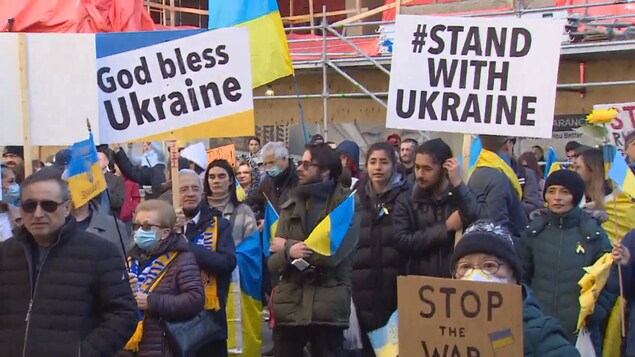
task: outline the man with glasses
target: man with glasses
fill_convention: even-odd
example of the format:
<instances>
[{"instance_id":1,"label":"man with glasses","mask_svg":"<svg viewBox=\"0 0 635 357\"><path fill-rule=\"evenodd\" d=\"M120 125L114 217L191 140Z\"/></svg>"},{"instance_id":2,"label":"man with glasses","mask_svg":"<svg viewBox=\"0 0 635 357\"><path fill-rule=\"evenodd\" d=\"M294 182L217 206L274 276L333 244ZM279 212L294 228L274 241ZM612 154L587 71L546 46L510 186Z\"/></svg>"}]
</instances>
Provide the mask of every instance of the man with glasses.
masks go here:
<instances>
[{"instance_id":1,"label":"man with glasses","mask_svg":"<svg viewBox=\"0 0 635 357\"><path fill-rule=\"evenodd\" d=\"M298 176L295 170L295 167L289 156L289 152L282 142L269 142L262 147L260 154L265 168L266 174L260 184L259 190L249 197L249 204L258 207L258 211L264 214L264 210L267 199L271 202L276 211L280 212L280 205L286 201L290 190L297 186L298 182ZM264 217L256 217L261 219Z\"/></svg>"},{"instance_id":2,"label":"man with glasses","mask_svg":"<svg viewBox=\"0 0 635 357\"><path fill-rule=\"evenodd\" d=\"M204 280L206 300L205 308L209 313L214 315L214 322L219 326L217 336L211 336L212 342L205 345L197 352L196 356L204 357L211 356L227 356L227 321L225 308L230 284L231 275L236 265L236 252L230 222L222 217L222 213L210 207L204 195L202 179L194 170L184 169L179 172L178 188L181 210L179 217L186 237L189 243L189 249L195 256Z\"/></svg>"},{"instance_id":3,"label":"man with glasses","mask_svg":"<svg viewBox=\"0 0 635 357\"><path fill-rule=\"evenodd\" d=\"M350 195L350 190L337 183L343 168L338 154L325 143L307 147L297 169L299 184L282 206L272 255L268 263L270 273L274 276L280 275L280 279L271 296L275 322L273 334L274 344L274 356L279 357L294 357L303 355L304 346L310 341L312 356L340 356L343 350L343 330L348 327L351 301L351 287L352 253L357 243L359 231L359 218L357 214L348 230L342 244L332 256L325 256L312 251L304 241L319 223Z\"/></svg>"},{"instance_id":4,"label":"man with glasses","mask_svg":"<svg viewBox=\"0 0 635 357\"><path fill-rule=\"evenodd\" d=\"M25 179L21 194L21 211L23 226L16 231L15 237L0 244L0 328L0 356L112 356L122 349L133 333L137 324L137 309L130 287L123 260L116 246L93 234L79 230L76 222L70 215L71 205L68 184L60 178L59 170L45 168Z\"/></svg>"}]
</instances>

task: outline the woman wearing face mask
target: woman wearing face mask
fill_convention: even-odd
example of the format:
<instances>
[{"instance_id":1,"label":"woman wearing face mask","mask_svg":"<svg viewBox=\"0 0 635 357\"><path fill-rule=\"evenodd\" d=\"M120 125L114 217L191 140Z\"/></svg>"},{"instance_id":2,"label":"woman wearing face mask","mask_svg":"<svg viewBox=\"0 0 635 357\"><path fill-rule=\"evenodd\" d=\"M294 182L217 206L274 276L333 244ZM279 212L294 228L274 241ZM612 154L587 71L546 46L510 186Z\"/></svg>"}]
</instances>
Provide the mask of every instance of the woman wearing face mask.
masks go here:
<instances>
[{"instance_id":1,"label":"woman wearing face mask","mask_svg":"<svg viewBox=\"0 0 635 357\"><path fill-rule=\"evenodd\" d=\"M516 253L511 235L507 230L488 221L478 221L466 230L461 240L457 244L451 259L452 274L455 279L475 281L490 283L503 283L518 284L521 273L521 262ZM563 331L557 320L544 314L541 310L530 288L521 284L522 288L523 304L524 356L540 357L579 356L577 349L570 343L566 339Z\"/></svg>"},{"instance_id":2,"label":"woman wearing face mask","mask_svg":"<svg viewBox=\"0 0 635 357\"><path fill-rule=\"evenodd\" d=\"M2 190L2 198L0 201L0 241L7 240L13 236L12 230L15 226L19 217L19 211L16 205L19 201L20 193L20 185L16 183L16 178L13 170L7 166L1 164Z\"/></svg>"},{"instance_id":3,"label":"woman wearing face mask","mask_svg":"<svg viewBox=\"0 0 635 357\"><path fill-rule=\"evenodd\" d=\"M204 191L207 196L208 204L213 208L223 213L223 218L229 220L232 225L232 233L237 250L243 239L257 232L257 226L255 217L251 209L245 203L239 202L236 193L236 179L231 165L225 160L215 160L210 163L206 171L204 186ZM240 334L243 341L255 337L241 331L246 331L236 324L241 323L239 313L247 314L240 303L241 293L237 284L240 272L237 266L232 275L230 290L227 304L228 318L228 329L230 337L228 345L230 354L239 353L246 355L251 355L257 352L243 350L243 347L249 348L258 344L258 342L240 343L236 336ZM240 266L241 255L237 254L237 258Z\"/></svg>"},{"instance_id":4,"label":"woman wearing face mask","mask_svg":"<svg viewBox=\"0 0 635 357\"><path fill-rule=\"evenodd\" d=\"M188 251L188 242L181 236L172 231L176 221L176 215L172 206L161 200L149 200L140 203L136 209L133 227L134 245L130 253L129 262L131 268L130 281L140 312L140 324L121 355L150 356L164 356L164 338L160 320L175 321L184 321L195 317L204 307L204 289L198 266L194 254Z\"/></svg>"},{"instance_id":5,"label":"woman wearing face mask","mask_svg":"<svg viewBox=\"0 0 635 357\"><path fill-rule=\"evenodd\" d=\"M604 163L604 154L602 150L593 148L584 151L577 157L575 165L576 170L584 180L586 186L585 195L585 199L582 203L582 208L596 218L600 220L608 235L610 240L614 242L621 240L631 229L635 227L635 206L629 195L612 188L611 180L606 180L606 175Z\"/></svg>"},{"instance_id":6,"label":"woman wearing face mask","mask_svg":"<svg viewBox=\"0 0 635 357\"><path fill-rule=\"evenodd\" d=\"M352 285L352 295L360 324L363 347L365 355L373 356L374 352L367 338L367 333L384 326L397 307L397 276L405 274L405 259L401 257L393 245L392 211L398 197L409 194L410 186L403 175L396 172L395 167L397 163L394 153L394 149L389 143L381 142L369 146L366 164L368 175L359 181L358 192L360 203L356 208L362 217L360 227L358 249L353 262Z\"/></svg>"},{"instance_id":7,"label":"woman wearing face mask","mask_svg":"<svg viewBox=\"0 0 635 357\"><path fill-rule=\"evenodd\" d=\"M537 215L523 234L519 242L518 250L523 266L523 282L532 287L538 301L546 314L558 318L563 327L568 340L574 344L576 340L577 323L580 310L579 300L581 289L578 283L585 273L584 268L592 265L606 253L611 251L611 243L598 221L578 207L584 192L584 181L577 173L567 170L560 170L553 173L547 178L544 195L548 208ZM599 332L607 319L616 297L614 293L608 289L604 289L593 314L586 322L597 354L601 356L603 335Z\"/></svg>"}]
</instances>

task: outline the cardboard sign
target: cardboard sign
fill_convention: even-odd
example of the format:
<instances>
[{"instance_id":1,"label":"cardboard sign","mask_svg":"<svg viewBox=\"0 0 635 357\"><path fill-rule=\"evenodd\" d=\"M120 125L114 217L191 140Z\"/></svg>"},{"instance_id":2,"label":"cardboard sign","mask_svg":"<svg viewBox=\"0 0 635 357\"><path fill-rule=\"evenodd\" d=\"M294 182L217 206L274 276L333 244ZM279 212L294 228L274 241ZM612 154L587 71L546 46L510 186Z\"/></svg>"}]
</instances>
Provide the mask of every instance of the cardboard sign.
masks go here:
<instances>
[{"instance_id":1,"label":"cardboard sign","mask_svg":"<svg viewBox=\"0 0 635 357\"><path fill-rule=\"evenodd\" d=\"M97 58L97 80L99 99L100 143L125 142L241 113L252 113L253 109L248 31L242 28L228 28L209 31L133 50Z\"/></svg>"},{"instance_id":2,"label":"cardboard sign","mask_svg":"<svg viewBox=\"0 0 635 357\"><path fill-rule=\"evenodd\" d=\"M549 19L542 20L469 18L432 16L402 15L397 17L395 47L392 62L386 128L477 134L501 134L513 136L551 138L555 101L561 37L564 21Z\"/></svg>"},{"instance_id":3,"label":"cardboard sign","mask_svg":"<svg viewBox=\"0 0 635 357\"><path fill-rule=\"evenodd\" d=\"M219 160L220 159L228 161L232 166L232 167L236 167L237 164L236 159L236 150L234 144L231 144L220 147L207 150L208 160L208 164L215 160Z\"/></svg>"},{"instance_id":4,"label":"cardboard sign","mask_svg":"<svg viewBox=\"0 0 635 357\"><path fill-rule=\"evenodd\" d=\"M631 103L606 104L598 105L594 105L594 110L603 109L609 109L614 108L619 111L619 115L607 128L609 131L609 138L610 144L614 145L620 149L624 149L625 139L626 135L635 129L635 102Z\"/></svg>"},{"instance_id":5,"label":"cardboard sign","mask_svg":"<svg viewBox=\"0 0 635 357\"><path fill-rule=\"evenodd\" d=\"M512 284L484 283L416 276L398 276L399 346L399 355L405 357L417 356L430 357L437 356L470 357L523 356L523 304L521 286Z\"/></svg>"}]
</instances>

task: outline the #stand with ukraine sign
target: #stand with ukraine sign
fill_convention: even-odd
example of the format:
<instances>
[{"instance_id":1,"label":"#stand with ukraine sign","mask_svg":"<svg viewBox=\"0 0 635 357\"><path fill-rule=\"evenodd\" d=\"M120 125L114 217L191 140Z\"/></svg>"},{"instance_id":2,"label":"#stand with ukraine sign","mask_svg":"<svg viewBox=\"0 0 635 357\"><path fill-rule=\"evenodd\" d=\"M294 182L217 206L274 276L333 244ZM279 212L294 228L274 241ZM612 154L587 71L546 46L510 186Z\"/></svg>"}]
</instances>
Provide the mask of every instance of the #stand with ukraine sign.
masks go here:
<instances>
[{"instance_id":1,"label":"#stand with ukraine sign","mask_svg":"<svg viewBox=\"0 0 635 357\"><path fill-rule=\"evenodd\" d=\"M521 285L511 284L496 284L416 276L398 277L399 337L399 356L422 356L426 357L439 356L473 357L496 356L523 356L523 317L522 306L523 302Z\"/></svg>"}]
</instances>

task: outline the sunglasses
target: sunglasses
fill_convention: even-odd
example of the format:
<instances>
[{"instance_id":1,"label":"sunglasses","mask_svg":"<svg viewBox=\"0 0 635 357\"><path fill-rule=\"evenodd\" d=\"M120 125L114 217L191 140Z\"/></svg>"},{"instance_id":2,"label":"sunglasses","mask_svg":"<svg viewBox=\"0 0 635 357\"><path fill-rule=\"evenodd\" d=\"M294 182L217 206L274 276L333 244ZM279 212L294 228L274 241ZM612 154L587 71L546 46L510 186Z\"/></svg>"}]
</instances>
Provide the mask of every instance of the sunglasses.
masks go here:
<instances>
[{"instance_id":1,"label":"sunglasses","mask_svg":"<svg viewBox=\"0 0 635 357\"><path fill-rule=\"evenodd\" d=\"M44 200L40 201L34 200L26 200L21 203L21 207L23 211L27 213L34 213L39 205L44 211L49 213L53 213L57 210L59 206L63 204L68 201L57 202L50 200Z\"/></svg>"},{"instance_id":2,"label":"sunglasses","mask_svg":"<svg viewBox=\"0 0 635 357\"><path fill-rule=\"evenodd\" d=\"M308 160L302 160L297 163L298 168L299 167L301 167L305 170L309 170L308 169L313 166L318 167L319 165Z\"/></svg>"},{"instance_id":3,"label":"sunglasses","mask_svg":"<svg viewBox=\"0 0 635 357\"><path fill-rule=\"evenodd\" d=\"M161 225L151 224L146 222L142 224L134 223L131 230L136 231L140 228L144 231L149 231L153 228L151 227L155 227L163 229L167 228L169 228Z\"/></svg>"}]
</instances>

